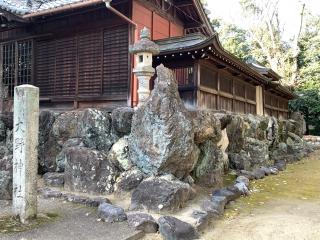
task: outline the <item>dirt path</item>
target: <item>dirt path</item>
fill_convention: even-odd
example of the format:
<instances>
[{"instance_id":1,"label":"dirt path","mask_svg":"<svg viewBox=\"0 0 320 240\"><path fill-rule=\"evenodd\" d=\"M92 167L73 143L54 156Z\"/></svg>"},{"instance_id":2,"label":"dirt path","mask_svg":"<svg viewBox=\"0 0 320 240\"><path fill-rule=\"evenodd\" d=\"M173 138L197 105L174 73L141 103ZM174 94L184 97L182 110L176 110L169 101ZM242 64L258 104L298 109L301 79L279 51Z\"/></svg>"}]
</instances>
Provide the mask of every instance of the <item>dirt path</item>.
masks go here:
<instances>
[{"instance_id":1,"label":"dirt path","mask_svg":"<svg viewBox=\"0 0 320 240\"><path fill-rule=\"evenodd\" d=\"M254 192L248 197L242 198L230 206L226 212L224 218L215 223L212 230L203 235L203 239L244 240L320 240L320 151L314 153L308 158L304 160L288 166L287 170L276 176L272 176L252 183L251 186Z\"/></svg>"}]
</instances>

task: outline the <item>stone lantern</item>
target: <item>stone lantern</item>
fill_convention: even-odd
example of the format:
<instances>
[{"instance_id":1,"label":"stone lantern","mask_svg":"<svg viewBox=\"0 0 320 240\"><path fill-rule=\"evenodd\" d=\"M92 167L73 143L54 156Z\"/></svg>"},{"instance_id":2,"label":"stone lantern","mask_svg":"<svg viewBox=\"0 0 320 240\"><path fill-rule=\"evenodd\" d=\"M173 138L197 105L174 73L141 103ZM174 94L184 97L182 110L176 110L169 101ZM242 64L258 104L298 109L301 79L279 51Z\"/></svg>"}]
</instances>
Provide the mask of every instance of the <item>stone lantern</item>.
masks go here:
<instances>
[{"instance_id":1,"label":"stone lantern","mask_svg":"<svg viewBox=\"0 0 320 240\"><path fill-rule=\"evenodd\" d=\"M146 100L150 95L150 81L151 77L155 74L155 70L152 66L152 62L153 55L157 55L160 51L159 46L150 40L150 30L145 27L141 31L140 37L141 39L133 45L130 49L130 53L135 54L136 63L136 67L133 71L137 77L138 81L138 107L144 104Z\"/></svg>"}]
</instances>

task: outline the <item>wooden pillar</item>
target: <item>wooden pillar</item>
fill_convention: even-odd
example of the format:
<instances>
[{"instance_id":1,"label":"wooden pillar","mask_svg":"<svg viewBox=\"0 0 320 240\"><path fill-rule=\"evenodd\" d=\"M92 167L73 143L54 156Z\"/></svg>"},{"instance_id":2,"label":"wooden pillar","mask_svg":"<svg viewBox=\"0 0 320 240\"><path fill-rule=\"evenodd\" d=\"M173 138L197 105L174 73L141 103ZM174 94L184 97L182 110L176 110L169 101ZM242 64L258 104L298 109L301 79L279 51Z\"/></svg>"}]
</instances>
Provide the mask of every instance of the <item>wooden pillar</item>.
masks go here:
<instances>
[{"instance_id":1,"label":"wooden pillar","mask_svg":"<svg viewBox=\"0 0 320 240\"><path fill-rule=\"evenodd\" d=\"M263 107L264 109L263 98L263 90L261 86L256 86L256 114L262 116L264 115L264 111Z\"/></svg>"}]
</instances>

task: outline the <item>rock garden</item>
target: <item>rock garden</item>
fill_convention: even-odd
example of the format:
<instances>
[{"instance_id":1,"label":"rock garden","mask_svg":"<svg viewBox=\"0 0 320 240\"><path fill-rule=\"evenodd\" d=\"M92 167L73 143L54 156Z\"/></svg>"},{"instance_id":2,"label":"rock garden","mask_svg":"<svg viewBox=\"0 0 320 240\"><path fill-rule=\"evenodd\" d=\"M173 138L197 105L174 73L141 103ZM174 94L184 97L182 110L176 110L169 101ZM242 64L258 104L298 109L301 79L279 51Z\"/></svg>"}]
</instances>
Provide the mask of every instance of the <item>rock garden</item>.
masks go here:
<instances>
[{"instance_id":1,"label":"rock garden","mask_svg":"<svg viewBox=\"0 0 320 240\"><path fill-rule=\"evenodd\" d=\"M135 110L130 108L118 108L111 112L101 109L87 109L64 112L42 111L40 115L39 152L39 173L45 186L39 186L39 195L43 198L54 198L89 206L96 207L100 219L109 223L126 221L131 228L148 233L159 232L164 239L198 239L205 228L222 215L227 204L249 194L250 180L259 179L276 174L285 169L287 164L300 160L312 152L313 148L302 139L302 132L303 119L296 114L294 120L277 119L272 117L243 115L220 111L187 109L179 97L178 86L171 71L162 66L158 66L155 87L150 97L144 105ZM0 200L10 200L12 195L12 114L0 115ZM223 177L231 171L235 179L226 184Z\"/></svg>"}]
</instances>

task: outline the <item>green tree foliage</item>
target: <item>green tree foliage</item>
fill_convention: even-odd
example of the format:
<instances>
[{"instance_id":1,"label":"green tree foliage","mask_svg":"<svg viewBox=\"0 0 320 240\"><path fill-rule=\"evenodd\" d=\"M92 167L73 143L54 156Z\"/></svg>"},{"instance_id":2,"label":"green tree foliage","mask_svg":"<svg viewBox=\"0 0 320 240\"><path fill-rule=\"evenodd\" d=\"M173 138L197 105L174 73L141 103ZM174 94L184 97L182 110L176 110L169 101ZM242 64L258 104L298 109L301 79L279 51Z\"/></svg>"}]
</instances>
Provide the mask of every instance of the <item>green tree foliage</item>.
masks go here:
<instances>
[{"instance_id":1,"label":"green tree foliage","mask_svg":"<svg viewBox=\"0 0 320 240\"><path fill-rule=\"evenodd\" d=\"M300 52L298 58L299 79L298 84L296 88L296 93L299 97L290 103L290 107L292 111L299 111L303 113L305 117L307 124L307 128L309 134L315 134L320 135L320 16L308 16L305 30L302 34L300 41L299 40ZM309 131L309 126L313 127Z\"/></svg>"},{"instance_id":2,"label":"green tree foliage","mask_svg":"<svg viewBox=\"0 0 320 240\"><path fill-rule=\"evenodd\" d=\"M240 59L244 61L248 60L248 59L252 58L251 52L252 50L249 43L247 33L246 31L233 24L231 24L223 23L222 20L218 19L213 19L212 22L212 26L213 24L215 30L218 32L219 38L223 46L226 50L234 55Z\"/></svg>"}]
</instances>

